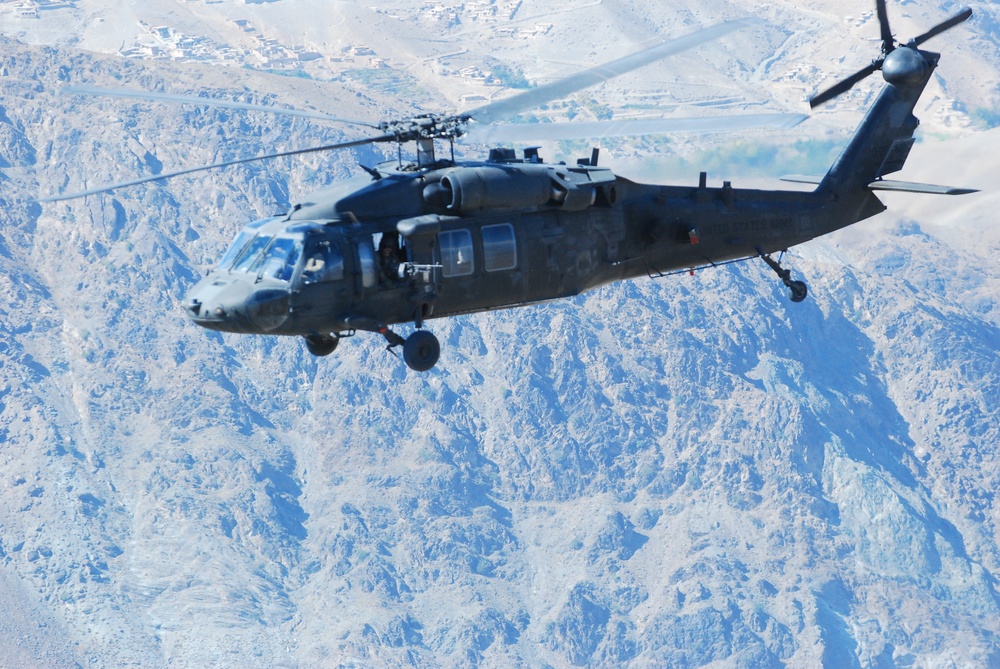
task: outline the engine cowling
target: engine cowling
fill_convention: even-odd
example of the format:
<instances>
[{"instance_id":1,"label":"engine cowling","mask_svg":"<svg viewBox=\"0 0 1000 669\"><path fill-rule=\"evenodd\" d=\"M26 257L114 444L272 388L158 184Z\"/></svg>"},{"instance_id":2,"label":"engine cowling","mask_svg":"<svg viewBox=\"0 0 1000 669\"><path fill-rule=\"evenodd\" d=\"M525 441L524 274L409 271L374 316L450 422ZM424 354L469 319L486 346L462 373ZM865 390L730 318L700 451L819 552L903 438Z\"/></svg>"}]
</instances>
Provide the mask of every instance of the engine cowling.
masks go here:
<instances>
[{"instance_id":1,"label":"engine cowling","mask_svg":"<svg viewBox=\"0 0 1000 669\"><path fill-rule=\"evenodd\" d=\"M447 171L438 183L429 185L424 191L424 198L428 203L443 204L451 211L462 213L473 213L484 209L503 208L525 208L545 205L554 199L555 195L551 178L546 172L539 170L527 171L505 166L480 166L451 169Z\"/></svg>"}]
</instances>

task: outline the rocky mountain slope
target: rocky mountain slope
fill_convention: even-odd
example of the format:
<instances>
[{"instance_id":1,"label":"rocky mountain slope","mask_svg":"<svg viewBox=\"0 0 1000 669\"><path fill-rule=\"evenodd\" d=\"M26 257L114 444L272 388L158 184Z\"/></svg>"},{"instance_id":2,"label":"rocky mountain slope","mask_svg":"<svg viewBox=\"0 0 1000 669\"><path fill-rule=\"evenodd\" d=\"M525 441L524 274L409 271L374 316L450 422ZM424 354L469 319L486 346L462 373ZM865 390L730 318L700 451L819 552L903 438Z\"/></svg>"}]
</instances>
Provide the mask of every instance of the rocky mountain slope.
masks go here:
<instances>
[{"instance_id":1,"label":"rocky mountain slope","mask_svg":"<svg viewBox=\"0 0 1000 669\"><path fill-rule=\"evenodd\" d=\"M902 178L980 187L984 193L947 201L916 195L887 197L892 212L795 250L789 263L811 283L808 302L789 304L767 267L752 263L685 276L625 283L550 305L432 323L445 351L434 372L414 375L372 338L349 340L330 359L313 359L298 340L211 334L187 322L178 306L185 292L219 255L238 228L377 157L349 152L253 166L66 203L39 205L33 197L139 173L336 140L344 130L259 114L57 96L65 82L218 91L348 116L385 117L391 101L379 90L182 63L147 63L0 39L0 633L0 666L287 667L352 666L487 666L864 667L995 666L1000 664L1000 508L997 503L1000 414L1000 234L994 220L1000 134L981 131L955 142L922 141Z\"/></svg>"}]
</instances>

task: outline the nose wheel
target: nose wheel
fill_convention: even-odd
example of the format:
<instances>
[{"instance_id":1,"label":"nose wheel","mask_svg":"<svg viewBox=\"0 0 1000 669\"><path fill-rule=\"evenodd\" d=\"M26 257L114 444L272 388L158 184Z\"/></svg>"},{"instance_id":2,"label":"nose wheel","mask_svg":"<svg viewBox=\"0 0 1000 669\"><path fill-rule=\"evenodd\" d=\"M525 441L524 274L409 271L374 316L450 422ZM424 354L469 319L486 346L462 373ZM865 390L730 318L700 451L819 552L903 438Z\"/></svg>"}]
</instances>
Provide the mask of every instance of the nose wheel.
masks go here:
<instances>
[{"instance_id":1,"label":"nose wheel","mask_svg":"<svg viewBox=\"0 0 1000 669\"><path fill-rule=\"evenodd\" d=\"M760 252L760 256L777 275L780 278L787 289L789 298L793 303L799 303L805 300L808 294L808 289L805 282L791 279L791 271L782 267L779 261L776 261L766 254Z\"/></svg>"},{"instance_id":2,"label":"nose wheel","mask_svg":"<svg viewBox=\"0 0 1000 669\"><path fill-rule=\"evenodd\" d=\"M308 351L315 356L320 357L327 356L333 353L336 349L339 343L340 337L334 334L322 334L318 335L307 335L304 337Z\"/></svg>"}]
</instances>

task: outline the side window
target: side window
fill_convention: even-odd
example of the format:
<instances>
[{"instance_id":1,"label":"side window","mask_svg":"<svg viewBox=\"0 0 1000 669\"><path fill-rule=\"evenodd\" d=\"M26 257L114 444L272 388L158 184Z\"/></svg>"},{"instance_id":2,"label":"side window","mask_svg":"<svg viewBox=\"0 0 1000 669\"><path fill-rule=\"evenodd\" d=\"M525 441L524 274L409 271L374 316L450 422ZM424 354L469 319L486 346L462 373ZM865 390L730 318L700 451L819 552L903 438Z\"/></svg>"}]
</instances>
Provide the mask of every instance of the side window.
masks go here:
<instances>
[{"instance_id":1,"label":"side window","mask_svg":"<svg viewBox=\"0 0 1000 669\"><path fill-rule=\"evenodd\" d=\"M302 277L303 282L307 284L329 281L336 281L344 278L344 258L341 249L327 241L319 243L309 251L303 268Z\"/></svg>"},{"instance_id":2,"label":"side window","mask_svg":"<svg viewBox=\"0 0 1000 669\"><path fill-rule=\"evenodd\" d=\"M484 269L489 272L513 269L517 263L516 245L513 226L507 223L503 224L485 226L481 229L484 249Z\"/></svg>"},{"instance_id":3,"label":"side window","mask_svg":"<svg viewBox=\"0 0 1000 669\"><path fill-rule=\"evenodd\" d=\"M442 275L447 278L472 274L474 270L474 263L472 237L470 230L461 229L439 233L439 241L441 253Z\"/></svg>"}]
</instances>

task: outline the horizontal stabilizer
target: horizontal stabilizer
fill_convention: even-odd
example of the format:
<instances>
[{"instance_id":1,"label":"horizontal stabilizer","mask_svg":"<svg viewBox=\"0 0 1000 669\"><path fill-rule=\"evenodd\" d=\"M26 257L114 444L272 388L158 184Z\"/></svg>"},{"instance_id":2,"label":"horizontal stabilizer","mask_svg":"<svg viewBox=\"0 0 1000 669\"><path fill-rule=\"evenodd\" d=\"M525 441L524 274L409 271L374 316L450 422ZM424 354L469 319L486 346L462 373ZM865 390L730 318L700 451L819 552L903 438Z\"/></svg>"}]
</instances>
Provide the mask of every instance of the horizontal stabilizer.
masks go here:
<instances>
[{"instance_id":1,"label":"horizontal stabilizer","mask_svg":"<svg viewBox=\"0 0 1000 669\"><path fill-rule=\"evenodd\" d=\"M823 178L822 176L806 175L787 175L780 177L780 180L788 182L810 184L818 185L822 182Z\"/></svg>"},{"instance_id":2,"label":"horizontal stabilizer","mask_svg":"<svg viewBox=\"0 0 1000 669\"><path fill-rule=\"evenodd\" d=\"M878 180L869 184L869 189L876 190L906 192L931 194L954 195L960 195L980 192L976 189L960 188L900 181L886 180Z\"/></svg>"}]
</instances>

